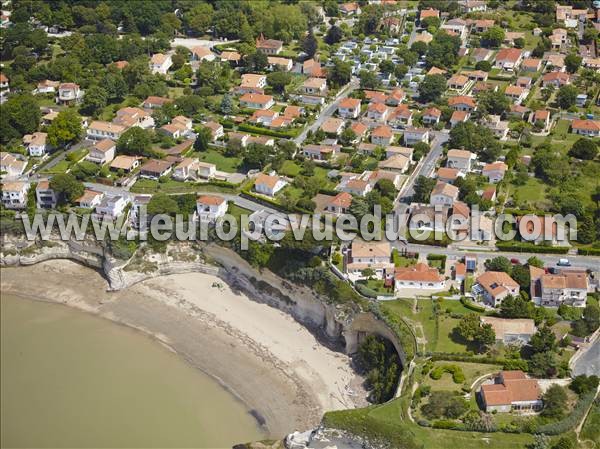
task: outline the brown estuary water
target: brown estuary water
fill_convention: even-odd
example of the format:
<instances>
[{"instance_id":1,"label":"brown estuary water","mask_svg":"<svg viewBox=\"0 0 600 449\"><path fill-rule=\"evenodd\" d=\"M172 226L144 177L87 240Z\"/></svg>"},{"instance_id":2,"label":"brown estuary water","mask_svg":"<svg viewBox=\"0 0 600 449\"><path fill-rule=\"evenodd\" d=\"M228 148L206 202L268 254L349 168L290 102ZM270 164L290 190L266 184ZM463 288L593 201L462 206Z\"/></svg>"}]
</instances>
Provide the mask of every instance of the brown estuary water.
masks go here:
<instances>
[{"instance_id":1,"label":"brown estuary water","mask_svg":"<svg viewBox=\"0 0 600 449\"><path fill-rule=\"evenodd\" d=\"M2 295L0 303L1 334L0 395L1 447L6 448L47 447L107 448L112 447L127 448L174 447L223 448L264 437L246 407L213 379L189 366L181 358L150 338L136 331L68 307Z\"/></svg>"}]
</instances>

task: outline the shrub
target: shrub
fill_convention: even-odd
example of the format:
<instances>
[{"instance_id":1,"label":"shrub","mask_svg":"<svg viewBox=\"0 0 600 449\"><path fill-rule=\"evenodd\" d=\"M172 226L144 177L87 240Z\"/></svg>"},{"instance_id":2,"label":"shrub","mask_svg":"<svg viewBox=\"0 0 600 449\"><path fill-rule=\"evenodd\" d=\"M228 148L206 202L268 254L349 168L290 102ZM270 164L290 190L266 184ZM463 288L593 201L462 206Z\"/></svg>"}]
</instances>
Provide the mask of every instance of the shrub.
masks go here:
<instances>
[{"instance_id":1,"label":"shrub","mask_svg":"<svg viewBox=\"0 0 600 449\"><path fill-rule=\"evenodd\" d=\"M536 433L541 433L549 435L557 435L569 431L579 424L579 423L583 418L587 410L593 401L596 393L595 391L591 391L582 396L573 409L565 418L560 421L540 426L536 429Z\"/></svg>"}]
</instances>

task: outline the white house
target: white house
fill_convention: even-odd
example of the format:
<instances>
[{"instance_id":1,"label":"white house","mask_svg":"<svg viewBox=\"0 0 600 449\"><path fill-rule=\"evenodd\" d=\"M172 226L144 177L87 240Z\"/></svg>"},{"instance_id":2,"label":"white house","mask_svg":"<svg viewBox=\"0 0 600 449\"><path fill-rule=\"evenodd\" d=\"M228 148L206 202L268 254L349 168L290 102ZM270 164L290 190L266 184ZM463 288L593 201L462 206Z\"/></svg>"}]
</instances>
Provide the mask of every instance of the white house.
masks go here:
<instances>
[{"instance_id":1,"label":"white house","mask_svg":"<svg viewBox=\"0 0 600 449\"><path fill-rule=\"evenodd\" d=\"M115 158L116 146L115 142L109 139L103 139L98 142L90 149L89 153L86 157L86 160L99 164L104 164L110 162Z\"/></svg>"},{"instance_id":2,"label":"white house","mask_svg":"<svg viewBox=\"0 0 600 449\"><path fill-rule=\"evenodd\" d=\"M117 124L109 122L103 121L93 121L88 127L86 132L88 137L86 138L96 140L110 139L114 141L118 140L121 135L127 130L127 127Z\"/></svg>"},{"instance_id":3,"label":"white house","mask_svg":"<svg viewBox=\"0 0 600 449\"><path fill-rule=\"evenodd\" d=\"M102 198L100 202L95 208L95 212L94 216L98 219L103 219L105 216L109 219L115 219L122 214L129 203L129 199L119 195L114 196L106 196Z\"/></svg>"},{"instance_id":4,"label":"white house","mask_svg":"<svg viewBox=\"0 0 600 449\"><path fill-rule=\"evenodd\" d=\"M383 279L388 275L393 274L394 269L394 265L391 261L391 244L387 241L372 241L368 242L357 239L353 239L350 251L348 254L348 262L345 267L348 273L353 275L358 278L363 278L362 272L366 269L374 270L376 278Z\"/></svg>"},{"instance_id":5,"label":"white house","mask_svg":"<svg viewBox=\"0 0 600 449\"><path fill-rule=\"evenodd\" d=\"M27 198L30 185L29 183L20 181L14 181L10 182L2 183L2 203L6 209L25 209L27 205Z\"/></svg>"},{"instance_id":6,"label":"white house","mask_svg":"<svg viewBox=\"0 0 600 449\"><path fill-rule=\"evenodd\" d=\"M172 60L170 55L166 55L161 53L156 53L151 57L150 62L150 71L154 74L159 74L166 75L169 69L172 65Z\"/></svg>"},{"instance_id":7,"label":"white house","mask_svg":"<svg viewBox=\"0 0 600 449\"><path fill-rule=\"evenodd\" d=\"M227 201L222 197L214 195L203 195L197 198L196 210L199 220L205 222L213 222L227 213L228 206Z\"/></svg>"},{"instance_id":8,"label":"white house","mask_svg":"<svg viewBox=\"0 0 600 449\"><path fill-rule=\"evenodd\" d=\"M457 169L465 174L471 171L471 166L472 162L475 158L475 155L469 151L465 150L452 149L447 152L447 158L446 167L451 168Z\"/></svg>"},{"instance_id":9,"label":"white house","mask_svg":"<svg viewBox=\"0 0 600 449\"><path fill-rule=\"evenodd\" d=\"M361 108L361 101L358 99L350 98L346 98L339 102L338 109L338 113L342 118L351 119L357 118L359 116Z\"/></svg>"},{"instance_id":10,"label":"white house","mask_svg":"<svg viewBox=\"0 0 600 449\"><path fill-rule=\"evenodd\" d=\"M261 173L257 177L255 181L254 188L256 192L273 197L282 189L287 185L287 182L278 176L274 176Z\"/></svg>"},{"instance_id":11,"label":"white house","mask_svg":"<svg viewBox=\"0 0 600 449\"><path fill-rule=\"evenodd\" d=\"M405 129L403 137L405 145L414 145L417 143L421 142L425 143L429 143L429 130L426 128L409 127Z\"/></svg>"},{"instance_id":12,"label":"white house","mask_svg":"<svg viewBox=\"0 0 600 449\"><path fill-rule=\"evenodd\" d=\"M439 271L435 268L431 267L424 263L418 263L414 266L410 267L396 268L394 277L395 281L395 290L400 291L406 289L434 290L439 291L444 289L446 282L444 277L440 275Z\"/></svg>"},{"instance_id":13,"label":"white house","mask_svg":"<svg viewBox=\"0 0 600 449\"><path fill-rule=\"evenodd\" d=\"M36 200L38 208L55 208L57 203L57 198L56 194L52 188L50 188L48 180L42 180L37 183L36 189Z\"/></svg>"},{"instance_id":14,"label":"white house","mask_svg":"<svg viewBox=\"0 0 600 449\"><path fill-rule=\"evenodd\" d=\"M515 296L519 295L520 288L518 283L511 278L507 273L501 272L488 271L484 273L477 278L477 283L473 288L473 293L477 295L482 295L485 302L491 306L496 307L501 303L503 299L510 295Z\"/></svg>"},{"instance_id":15,"label":"white house","mask_svg":"<svg viewBox=\"0 0 600 449\"><path fill-rule=\"evenodd\" d=\"M451 206L458 200L459 190L456 186L444 182L438 181L435 186L431 193L430 200L430 204L433 206L439 205L442 206Z\"/></svg>"},{"instance_id":16,"label":"white house","mask_svg":"<svg viewBox=\"0 0 600 449\"><path fill-rule=\"evenodd\" d=\"M239 100L240 106L244 108L257 109L268 109L274 105L274 101L272 96L260 94L246 93Z\"/></svg>"},{"instance_id":17,"label":"white house","mask_svg":"<svg viewBox=\"0 0 600 449\"><path fill-rule=\"evenodd\" d=\"M80 88L80 86L74 83L61 83L58 88L58 92L57 103L61 104L70 105L76 103L78 103L82 100L84 93Z\"/></svg>"},{"instance_id":18,"label":"white house","mask_svg":"<svg viewBox=\"0 0 600 449\"><path fill-rule=\"evenodd\" d=\"M40 157L44 156L47 152L48 147L47 142L47 133L41 132L35 132L32 134L28 134L23 137L23 143L27 146L28 150L30 156L36 157Z\"/></svg>"},{"instance_id":19,"label":"white house","mask_svg":"<svg viewBox=\"0 0 600 449\"><path fill-rule=\"evenodd\" d=\"M543 406L542 393L537 380L528 378L522 371L501 371L492 383L483 383L480 390L481 403L487 413L497 412L524 411L528 412L541 410Z\"/></svg>"}]
</instances>

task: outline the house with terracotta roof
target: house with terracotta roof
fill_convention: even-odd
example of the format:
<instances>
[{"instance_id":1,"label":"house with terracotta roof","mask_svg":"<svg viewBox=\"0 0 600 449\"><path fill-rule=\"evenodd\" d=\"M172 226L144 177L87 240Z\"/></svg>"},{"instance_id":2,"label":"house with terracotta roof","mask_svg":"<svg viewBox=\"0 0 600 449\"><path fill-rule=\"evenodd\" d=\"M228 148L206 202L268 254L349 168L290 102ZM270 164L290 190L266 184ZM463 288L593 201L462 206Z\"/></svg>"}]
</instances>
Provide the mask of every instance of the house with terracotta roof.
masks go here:
<instances>
[{"instance_id":1,"label":"house with terracotta roof","mask_svg":"<svg viewBox=\"0 0 600 449\"><path fill-rule=\"evenodd\" d=\"M31 134L27 134L23 136L23 144L27 147L29 155L35 157L42 157L46 154L49 147L47 140L47 133L41 132L35 132Z\"/></svg>"},{"instance_id":2,"label":"house with terracotta roof","mask_svg":"<svg viewBox=\"0 0 600 449\"><path fill-rule=\"evenodd\" d=\"M438 123L439 123L440 119L441 119L442 113L439 109L435 107L433 107L426 109L423 113L422 120L424 124L429 125L434 125Z\"/></svg>"},{"instance_id":3,"label":"house with terracotta roof","mask_svg":"<svg viewBox=\"0 0 600 449\"><path fill-rule=\"evenodd\" d=\"M357 143L361 141L366 135L367 131L369 130L368 126L361 122L352 122L350 126L350 129L355 133L356 137L355 140L351 143Z\"/></svg>"},{"instance_id":4,"label":"house with terracotta roof","mask_svg":"<svg viewBox=\"0 0 600 449\"><path fill-rule=\"evenodd\" d=\"M476 279L477 283L473 286L473 293L476 297L481 295L485 303L492 307L497 307L508 295L516 296L519 294L520 290L519 284L510 277L507 273L503 272L488 271L482 274Z\"/></svg>"},{"instance_id":5,"label":"house with terracotta roof","mask_svg":"<svg viewBox=\"0 0 600 449\"><path fill-rule=\"evenodd\" d=\"M504 94L514 103L517 104L521 104L527 97L529 93L528 89L518 86L514 85L510 85L506 87Z\"/></svg>"},{"instance_id":6,"label":"house with terracotta roof","mask_svg":"<svg viewBox=\"0 0 600 449\"><path fill-rule=\"evenodd\" d=\"M327 198L323 208L325 212L334 213L332 214L338 215L346 213L349 209L352 202L352 195L346 192L341 192L334 196L325 195Z\"/></svg>"},{"instance_id":7,"label":"house with terracotta roof","mask_svg":"<svg viewBox=\"0 0 600 449\"><path fill-rule=\"evenodd\" d=\"M175 102L174 101L174 100L169 98L156 96L148 96L144 101L142 105L143 108L148 109L157 109L162 107L166 104Z\"/></svg>"},{"instance_id":8,"label":"house with terracotta roof","mask_svg":"<svg viewBox=\"0 0 600 449\"><path fill-rule=\"evenodd\" d=\"M267 58L270 71L271 70L290 71L293 67L293 61L288 58L279 57L275 56L268 56Z\"/></svg>"},{"instance_id":9,"label":"house with terracotta roof","mask_svg":"<svg viewBox=\"0 0 600 449\"><path fill-rule=\"evenodd\" d=\"M542 83L543 87L554 86L552 87L559 88L563 86L570 84L570 74L562 72L556 72L554 71L544 74L542 78Z\"/></svg>"},{"instance_id":10,"label":"house with terracotta roof","mask_svg":"<svg viewBox=\"0 0 600 449\"><path fill-rule=\"evenodd\" d=\"M258 109L267 109L271 108L274 104L274 100L272 96L268 95L249 93L245 93L239 100L241 108Z\"/></svg>"},{"instance_id":11,"label":"house with terracotta roof","mask_svg":"<svg viewBox=\"0 0 600 449\"><path fill-rule=\"evenodd\" d=\"M417 263L416 265L409 267L396 267L394 275L394 283L396 291L401 291L407 289L419 289L432 291L433 290L439 291L444 289L446 284L446 280L439 272L437 268L431 267L424 263Z\"/></svg>"},{"instance_id":12,"label":"house with terracotta roof","mask_svg":"<svg viewBox=\"0 0 600 449\"><path fill-rule=\"evenodd\" d=\"M237 66L239 63L241 59L241 54L236 51L223 51L219 56L221 62L226 62L233 66Z\"/></svg>"},{"instance_id":13,"label":"house with terracotta roof","mask_svg":"<svg viewBox=\"0 0 600 449\"><path fill-rule=\"evenodd\" d=\"M439 10L431 8L427 8L429 9L424 9L420 11L419 16L420 20L423 20L429 17L434 17L439 18L440 14Z\"/></svg>"},{"instance_id":14,"label":"house with terracotta roof","mask_svg":"<svg viewBox=\"0 0 600 449\"><path fill-rule=\"evenodd\" d=\"M409 109L408 105L402 104L391 110L388 120L388 124L393 127L397 128L402 129L413 124L413 110Z\"/></svg>"},{"instance_id":15,"label":"house with terracotta roof","mask_svg":"<svg viewBox=\"0 0 600 449\"><path fill-rule=\"evenodd\" d=\"M211 136L213 141L215 141L223 137L224 137L224 127L219 123L211 120L203 124L203 126L210 129L211 131Z\"/></svg>"},{"instance_id":16,"label":"house with terracotta roof","mask_svg":"<svg viewBox=\"0 0 600 449\"><path fill-rule=\"evenodd\" d=\"M170 173L174 163L168 160L150 159L140 167L140 177L145 178L157 180L163 176L165 176Z\"/></svg>"},{"instance_id":17,"label":"house with terracotta roof","mask_svg":"<svg viewBox=\"0 0 600 449\"><path fill-rule=\"evenodd\" d=\"M546 307L557 307L563 304L576 307L585 307L586 305L589 286L588 277L586 271L568 270L564 270L556 274L547 274L545 270L530 266L530 273L531 283L530 292L532 300L538 305Z\"/></svg>"},{"instance_id":18,"label":"house with terracotta roof","mask_svg":"<svg viewBox=\"0 0 600 449\"><path fill-rule=\"evenodd\" d=\"M459 92L464 90L465 88L469 83L469 79L467 76L460 74L455 74L451 76L451 77L447 82L447 86L449 89L453 89L459 91Z\"/></svg>"},{"instance_id":19,"label":"house with terracotta roof","mask_svg":"<svg viewBox=\"0 0 600 449\"><path fill-rule=\"evenodd\" d=\"M48 180L42 180L37 183L35 194L36 192L36 203L38 208L42 209L51 208L55 208L57 203L57 196L54 190L50 186Z\"/></svg>"},{"instance_id":20,"label":"house with terracotta roof","mask_svg":"<svg viewBox=\"0 0 600 449\"><path fill-rule=\"evenodd\" d=\"M117 155L110 165L110 169L113 171L117 171L121 170L126 173L129 173L135 169L140 165L140 157L121 155Z\"/></svg>"},{"instance_id":21,"label":"house with terracotta roof","mask_svg":"<svg viewBox=\"0 0 600 449\"><path fill-rule=\"evenodd\" d=\"M344 120L337 118L333 117L329 117L321 126L321 130L327 134L334 136L339 136L344 129Z\"/></svg>"},{"instance_id":22,"label":"house with terracotta roof","mask_svg":"<svg viewBox=\"0 0 600 449\"><path fill-rule=\"evenodd\" d=\"M521 70L525 72L538 72L541 68L542 64L542 60L538 58L524 58L521 65Z\"/></svg>"},{"instance_id":23,"label":"house with terracotta roof","mask_svg":"<svg viewBox=\"0 0 600 449\"><path fill-rule=\"evenodd\" d=\"M38 83L36 89L32 92L35 94L42 94L55 93L57 88L59 87L60 83L59 81L54 81L46 79L39 82Z\"/></svg>"},{"instance_id":24,"label":"house with terracotta roof","mask_svg":"<svg viewBox=\"0 0 600 449\"><path fill-rule=\"evenodd\" d=\"M118 140L121 135L127 130L127 127L119 124L103 121L92 121L89 125L86 131L87 137L88 139L97 140L110 139L114 141Z\"/></svg>"},{"instance_id":25,"label":"house with terracotta roof","mask_svg":"<svg viewBox=\"0 0 600 449\"><path fill-rule=\"evenodd\" d=\"M351 176L343 176L341 180L336 187L337 191L345 192L355 196L365 197L373 188L373 186L368 180L362 179L360 175L354 174L349 175Z\"/></svg>"},{"instance_id":26,"label":"house with terracotta roof","mask_svg":"<svg viewBox=\"0 0 600 449\"><path fill-rule=\"evenodd\" d=\"M456 168L440 167L437 171L437 178L439 181L451 184L462 174L461 171Z\"/></svg>"},{"instance_id":27,"label":"house with terracotta roof","mask_svg":"<svg viewBox=\"0 0 600 449\"><path fill-rule=\"evenodd\" d=\"M341 147L338 145L322 145L308 144L303 146L302 153L306 158L317 161L331 161L339 156Z\"/></svg>"},{"instance_id":28,"label":"house with terracotta roof","mask_svg":"<svg viewBox=\"0 0 600 449\"><path fill-rule=\"evenodd\" d=\"M487 413L496 412L527 411L539 411L543 408L542 393L537 380L529 378L521 371L500 371L494 379L493 383L483 383L480 390L480 395L483 407Z\"/></svg>"},{"instance_id":29,"label":"house with terracotta roof","mask_svg":"<svg viewBox=\"0 0 600 449\"><path fill-rule=\"evenodd\" d=\"M287 182L283 179L276 175L270 175L262 173L256 177L254 185L254 190L258 193L273 197L282 189L287 185Z\"/></svg>"},{"instance_id":30,"label":"house with terracotta roof","mask_svg":"<svg viewBox=\"0 0 600 449\"><path fill-rule=\"evenodd\" d=\"M537 330L534 321L531 319L511 319L487 316L481 316L480 319L482 325L489 324L495 332L496 340L506 345L512 344L517 345L523 345L529 343L532 335L536 333Z\"/></svg>"},{"instance_id":31,"label":"house with terracotta roof","mask_svg":"<svg viewBox=\"0 0 600 449\"><path fill-rule=\"evenodd\" d=\"M390 243L386 240L378 241L364 241L357 238L352 241L350 249L347 255L348 259L346 266L347 273L352 274L355 278L363 278L362 274L363 270L368 269L374 270L376 278L383 279L394 272L394 265L391 261L391 255L392 251Z\"/></svg>"},{"instance_id":32,"label":"house with terracotta roof","mask_svg":"<svg viewBox=\"0 0 600 449\"><path fill-rule=\"evenodd\" d=\"M223 197L216 195L202 195L197 198L196 205L196 211L199 221L210 223L215 222L218 218L223 216L227 213L228 205L227 201Z\"/></svg>"},{"instance_id":33,"label":"house with terracotta roof","mask_svg":"<svg viewBox=\"0 0 600 449\"><path fill-rule=\"evenodd\" d=\"M465 13L484 12L487 10L487 5L485 1L481 0L464 0L458 3L461 11Z\"/></svg>"},{"instance_id":34,"label":"house with terracotta roof","mask_svg":"<svg viewBox=\"0 0 600 449\"><path fill-rule=\"evenodd\" d=\"M470 113L467 111L459 110L455 110L452 114L449 121L451 127L453 128L459 124L468 121L470 117Z\"/></svg>"},{"instance_id":35,"label":"house with terracotta roof","mask_svg":"<svg viewBox=\"0 0 600 449\"><path fill-rule=\"evenodd\" d=\"M78 206L78 207L91 209L98 205L104 197L104 192L95 191L90 189L85 189L83 195L75 200L75 202Z\"/></svg>"},{"instance_id":36,"label":"house with terracotta roof","mask_svg":"<svg viewBox=\"0 0 600 449\"><path fill-rule=\"evenodd\" d=\"M272 39L266 39L262 33L259 38L256 39L256 49L261 51L267 55L271 55L271 56L279 54L283 48L283 41Z\"/></svg>"},{"instance_id":37,"label":"house with terracotta roof","mask_svg":"<svg viewBox=\"0 0 600 449\"><path fill-rule=\"evenodd\" d=\"M500 115L489 115L482 123L485 127L492 131L495 137L501 140L506 140L508 135L509 129L509 122L501 119Z\"/></svg>"},{"instance_id":38,"label":"house with terracotta roof","mask_svg":"<svg viewBox=\"0 0 600 449\"><path fill-rule=\"evenodd\" d=\"M476 19L472 24L472 30L473 30L478 33L482 33L486 31L490 28L494 26L495 22L494 20L490 19Z\"/></svg>"},{"instance_id":39,"label":"house with terracotta roof","mask_svg":"<svg viewBox=\"0 0 600 449\"><path fill-rule=\"evenodd\" d=\"M264 89L267 84L267 80L266 75L258 74L246 73L248 74L242 74L241 80L241 84L235 90L237 94L253 93L260 94L264 94Z\"/></svg>"},{"instance_id":40,"label":"house with terracotta roof","mask_svg":"<svg viewBox=\"0 0 600 449\"><path fill-rule=\"evenodd\" d=\"M112 121L113 123L127 127L137 126L144 129L149 129L155 127L155 121L151 114L146 110L136 107L126 107L119 109L116 113L116 117Z\"/></svg>"},{"instance_id":41,"label":"house with terracotta roof","mask_svg":"<svg viewBox=\"0 0 600 449\"><path fill-rule=\"evenodd\" d=\"M406 172L410 166L410 159L404 155L400 154L395 154L390 157L378 163L378 168L380 169L392 171L402 173Z\"/></svg>"},{"instance_id":42,"label":"house with terracotta roof","mask_svg":"<svg viewBox=\"0 0 600 449\"><path fill-rule=\"evenodd\" d=\"M191 49L191 61L213 61L216 59L216 55L207 47L201 46L196 46Z\"/></svg>"},{"instance_id":43,"label":"house with terracotta roof","mask_svg":"<svg viewBox=\"0 0 600 449\"><path fill-rule=\"evenodd\" d=\"M170 55L159 53L155 53L151 58L149 64L149 68L152 74L159 74L166 75L169 69L172 65L172 60Z\"/></svg>"},{"instance_id":44,"label":"house with terracotta roof","mask_svg":"<svg viewBox=\"0 0 600 449\"><path fill-rule=\"evenodd\" d=\"M353 119L358 117L360 113L361 107L361 102L359 99L351 98L345 98L339 102L338 107L338 113L340 117L348 119Z\"/></svg>"},{"instance_id":45,"label":"house with terracotta roof","mask_svg":"<svg viewBox=\"0 0 600 449\"><path fill-rule=\"evenodd\" d=\"M473 97L461 95L462 96L458 96L452 97L447 101L449 106L456 111L461 111L472 112L477 109L477 105Z\"/></svg>"},{"instance_id":46,"label":"house with terracotta roof","mask_svg":"<svg viewBox=\"0 0 600 449\"><path fill-rule=\"evenodd\" d=\"M302 73L309 76L314 77L322 77L326 76L326 72L322 69L321 64L317 61L312 58L303 62L302 67Z\"/></svg>"},{"instance_id":47,"label":"house with terracotta roof","mask_svg":"<svg viewBox=\"0 0 600 449\"><path fill-rule=\"evenodd\" d=\"M457 187L451 184L440 181L438 181L434 187L431 193L430 200L430 205L434 206L438 205L441 206L451 206L458 200L459 190Z\"/></svg>"},{"instance_id":48,"label":"house with terracotta roof","mask_svg":"<svg viewBox=\"0 0 600 449\"><path fill-rule=\"evenodd\" d=\"M347 16L353 16L360 15L361 11L360 5L356 2L346 2L348 3L343 3L339 5L339 10L342 15Z\"/></svg>"},{"instance_id":49,"label":"house with terracotta roof","mask_svg":"<svg viewBox=\"0 0 600 449\"><path fill-rule=\"evenodd\" d=\"M375 121L382 122L386 122L390 111L388 107L383 103L370 103L367 109L367 118Z\"/></svg>"},{"instance_id":50,"label":"house with terracotta roof","mask_svg":"<svg viewBox=\"0 0 600 449\"><path fill-rule=\"evenodd\" d=\"M496 68L508 71L515 71L520 65L522 61L523 56L523 52L519 49L515 48L501 48L496 55L494 66Z\"/></svg>"},{"instance_id":51,"label":"house with terracotta roof","mask_svg":"<svg viewBox=\"0 0 600 449\"><path fill-rule=\"evenodd\" d=\"M409 146L421 142L425 143L429 143L429 129L425 128L415 127L407 127L404 131L403 138L404 144Z\"/></svg>"},{"instance_id":52,"label":"house with terracotta roof","mask_svg":"<svg viewBox=\"0 0 600 449\"><path fill-rule=\"evenodd\" d=\"M600 137L600 120L590 120L588 119L584 120L576 119L571 122L571 129L573 133L585 136L592 137Z\"/></svg>"},{"instance_id":53,"label":"house with terracotta roof","mask_svg":"<svg viewBox=\"0 0 600 449\"><path fill-rule=\"evenodd\" d=\"M114 141L109 139L102 139L95 144L90 150L87 156L86 155L86 160L92 162L102 165L106 163L111 162L115 157L116 149L116 145Z\"/></svg>"},{"instance_id":54,"label":"house with terracotta roof","mask_svg":"<svg viewBox=\"0 0 600 449\"><path fill-rule=\"evenodd\" d=\"M386 125L380 125L372 131L371 136L371 143L380 146L385 146L390 145L392 141L394 136L392 128Z\"/></svg>"}]
</instances>

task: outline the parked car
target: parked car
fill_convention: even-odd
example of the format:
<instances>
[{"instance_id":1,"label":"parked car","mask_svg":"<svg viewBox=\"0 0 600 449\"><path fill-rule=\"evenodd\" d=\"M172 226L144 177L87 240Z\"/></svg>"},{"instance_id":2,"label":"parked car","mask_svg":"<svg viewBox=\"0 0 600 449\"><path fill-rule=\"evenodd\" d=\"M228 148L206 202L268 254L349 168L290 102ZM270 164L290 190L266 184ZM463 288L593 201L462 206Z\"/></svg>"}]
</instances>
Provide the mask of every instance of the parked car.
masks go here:
<instances>
[{"instance_id":1,"label":"parked car","mask_svg":"<svg viewBox=\"0 0 600 449\"><path fill-rule=\"evenodd\" d=\"M510 260L511 264L520 264L520 263L519 259L515 258L511 258Z\"/></svg>"},{"instance_id":2,"label":"parked car","mask_svg":"<svg viewBox=\"0 0 600 449\"><path fill-rule=\"evenodd\" d=\"M566 267L571 266L570 260L562 258L557 262L557 266L564 266Z\"/></svg>"}]
</instances>

